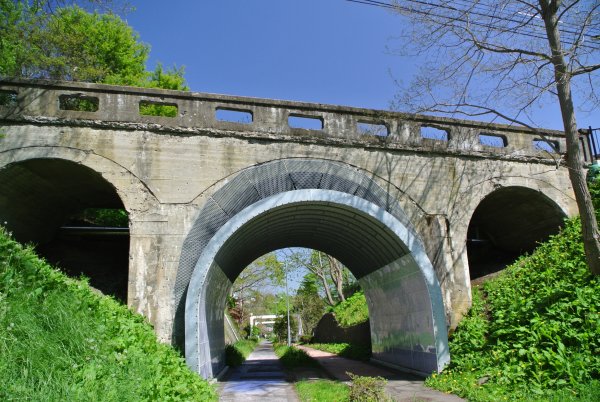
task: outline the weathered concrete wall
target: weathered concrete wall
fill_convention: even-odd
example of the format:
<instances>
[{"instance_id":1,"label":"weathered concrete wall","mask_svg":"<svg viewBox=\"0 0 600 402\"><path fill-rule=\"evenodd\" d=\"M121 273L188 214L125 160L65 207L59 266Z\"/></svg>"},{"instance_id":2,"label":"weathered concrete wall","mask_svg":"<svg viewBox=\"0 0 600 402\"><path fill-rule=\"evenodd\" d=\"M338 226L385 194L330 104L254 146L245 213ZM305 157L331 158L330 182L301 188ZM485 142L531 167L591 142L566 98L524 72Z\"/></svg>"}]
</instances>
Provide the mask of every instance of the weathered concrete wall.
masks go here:
<instances>
[{"instance_id":1,"label":"weathered concrete wall","mask_svg":"<svg viewBox=\"0 0 600 402\"><path fill-rule=\"evenodd\" d=\"M14 94L15 101L0 105L0 129L4 137L0 142L0 168L28 160L53 158L71 161L93 169L114 187L130 215L131 232L128 303L152 322L159 336L166 341L171 338L174 309L172 298L182 244L205 200L236 174L252 166L279 159L304 158L342 162L361 170L395 198L420 233L441 284L449 323L454 325L470 303L469 273L466 252L467 230L471 216L482 200L496 189L511 186L522 186L544 194L567 215L575 215L576 209L566 169L560 163L561 156L536 150L532 141L540 136L512 127L465 121L323 105L213 95L77 84L5 81L0 83L0 91ZM98 112L83 112L59 109L59 95L79 95L99 99ZM178 105L178 115L174 118L140 116L138 106L141 100ZM219 107L252 112L251 124L217 121L214 113ZM291 129L287 120L290 115L315 116L323 122L323 130ZM420 130L423 125L448 131L449 141L422 139ZM363 122L384 125L388 136L360 134L357 124ZM508 145L502 149L480 145L479 133L501 136ZM564 150L564 139L558 132L546 132L547 136ZM26 191L27 182L13 183ZM19 200L5 199L10 204Z\"/></svg>"}]
</instances>

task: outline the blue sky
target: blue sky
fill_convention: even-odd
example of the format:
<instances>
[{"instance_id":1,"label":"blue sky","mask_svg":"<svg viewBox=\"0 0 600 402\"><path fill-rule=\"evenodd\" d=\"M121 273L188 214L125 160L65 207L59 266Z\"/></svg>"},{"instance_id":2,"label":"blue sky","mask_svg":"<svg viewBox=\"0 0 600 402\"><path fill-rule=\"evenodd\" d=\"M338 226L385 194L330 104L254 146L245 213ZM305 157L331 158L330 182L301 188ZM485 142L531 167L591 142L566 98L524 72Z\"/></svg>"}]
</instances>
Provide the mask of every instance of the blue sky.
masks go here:
<instances>
[{"instance_id":1,"label":"blue sky","mask_svg":"<svg viewBox=\"0 0 600 402\"><path fill-rule=\"evenodd\" d=\"M186 66L186 80L193 91L336 104L387 110L397 90L394 79L409 81L419 60L394 55L388 49L402 45L393 37L398 34L402 18L386 10L339 0L210 0L192 1L174 0L168 3L156 0L133 0L136 10L124 16L128 23L139 33L142 40L151 45L149 68L153 68L157 60L168 66L174 64ZM562 126L557 108L545 108L539 112L544 116L544 127L558 129Z\"/></svg>"}]
</instances>

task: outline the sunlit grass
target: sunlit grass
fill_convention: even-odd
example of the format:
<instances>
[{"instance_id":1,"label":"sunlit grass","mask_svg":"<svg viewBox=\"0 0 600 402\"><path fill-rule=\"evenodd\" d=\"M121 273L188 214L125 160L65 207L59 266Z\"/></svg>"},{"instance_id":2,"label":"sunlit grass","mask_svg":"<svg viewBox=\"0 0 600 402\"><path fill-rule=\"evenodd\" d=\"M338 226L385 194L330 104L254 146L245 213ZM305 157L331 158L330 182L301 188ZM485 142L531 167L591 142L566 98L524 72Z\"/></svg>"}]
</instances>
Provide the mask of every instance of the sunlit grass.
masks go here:
<instances>
[{"instance_id":1,"label":"sunlit grass","mask_svg":"<svg viewBox=\"0 0 600 402\"><path fill-rule=\"evenodd\" d=\"M70 279L38 259L31 249L25 248L13 241L0 228L0 401L205 401L216 400L216 391L195 373L191 372L180 355L170 346L159 343L150 325L140 316L133 313L113 299L95 294L85 282Z\"/></svg>"},{"instance_id":2,"label":"sunlit grass","mask_svg":"<svg viewBox=\"0 0 600 402\"><path fill-rule=\"evenodd\" d=\"M296 383L295 386L301 401L304 402L317 402L321 401L336 402L344 402L349 400L349 387L343 383L330 380L304 380Z\"/></svg>"}]
</instances>

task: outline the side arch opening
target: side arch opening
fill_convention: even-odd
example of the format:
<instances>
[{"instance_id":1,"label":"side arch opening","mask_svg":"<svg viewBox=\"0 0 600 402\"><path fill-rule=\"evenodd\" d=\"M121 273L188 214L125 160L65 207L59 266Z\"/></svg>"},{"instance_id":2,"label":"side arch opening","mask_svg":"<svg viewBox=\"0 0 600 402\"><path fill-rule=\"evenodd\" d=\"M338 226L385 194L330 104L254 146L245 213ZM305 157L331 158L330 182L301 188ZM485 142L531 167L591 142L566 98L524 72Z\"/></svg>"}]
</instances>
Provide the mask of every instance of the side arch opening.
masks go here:
<instances>
[{"instance_id":1,"label":"side arch opening","mask_svg":"<svg viewBox=\"0 0 600 402\"><path fill-rule=\"evenodd\" d=\"M19 242L33 244L40 255L72 276L77 277L84 275L90 278L90 285L126 303L127 292L129 257L129 235L128 218L121 200L114 187L97 172L83 165L63 159L31 159L10 164L0 169L0 220Z\"/></svg>"},{"instance_id":2,"label":"side arch opening","mask_svg":"<svg viewBox=\"0 0 600 402\"><path fill-rule=\"evenodd\" d=\"M223 320L226 298L233 283L242 270L259 256L274 250L289 247L302 247L320 250L333 256L350 269L364 290L369 308L373 358L383 363L414 372L427 373L441 370L449 360L445 315L440 288L431 265L418 238L412 230L381 207L364 199L338 191L313 189L282 192L260 200L241 210L221 227L204 248L197 262L186 294L185 311L185 354L189 365L205 377L214 377L224 366L224 327Z\"/></svg>"},{"instance_id":3,"label":"side arch opening","mask_svg":"<svg viewBox=\"0 0 600 402\"><path fill-rule=\"evenodd\" d=\"M564 222L566 215L556 203L542 193L525 187L512 186L498 189L486 196L475 210L469 223L467 239L467 249L470 277L472 281L501 270L514 261L522 254L533 251L539 243L547 240L549 236L557 233Z\"/></svg>"}]
</instances>

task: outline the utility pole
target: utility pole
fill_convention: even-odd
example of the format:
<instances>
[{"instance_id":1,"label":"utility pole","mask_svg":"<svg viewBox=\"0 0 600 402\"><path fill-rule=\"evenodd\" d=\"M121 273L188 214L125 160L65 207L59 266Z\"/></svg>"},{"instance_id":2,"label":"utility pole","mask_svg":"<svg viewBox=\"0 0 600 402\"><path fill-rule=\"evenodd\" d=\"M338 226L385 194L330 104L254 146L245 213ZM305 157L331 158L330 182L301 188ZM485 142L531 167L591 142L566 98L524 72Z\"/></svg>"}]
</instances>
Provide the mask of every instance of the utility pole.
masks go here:
<instances>
[{"instance_id":1,"label":"utility pole","mask_svg":"<svg viewBox=\"0 0 600 402\"><path fill-rule=\"evenodd\" d=\"M287 346L290 347L291 345L291 338L290 317L289 298L288 287L287 268L287 264L284 260L284 266L283 264L285 276L286 297L287 313Z\"/></svg>"}]
</instances>

